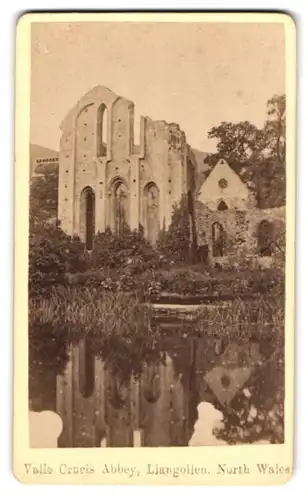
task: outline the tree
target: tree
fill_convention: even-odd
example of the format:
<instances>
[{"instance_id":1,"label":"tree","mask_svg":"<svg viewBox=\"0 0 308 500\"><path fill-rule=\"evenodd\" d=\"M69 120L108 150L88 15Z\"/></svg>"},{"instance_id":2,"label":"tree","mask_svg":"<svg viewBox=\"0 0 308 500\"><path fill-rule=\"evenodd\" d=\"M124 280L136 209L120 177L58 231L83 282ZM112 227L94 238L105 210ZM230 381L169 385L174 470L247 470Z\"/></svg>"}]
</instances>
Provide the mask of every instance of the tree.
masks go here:
<instances>
[{"instance_id":1,"label":"tree","mask_svg":"<svg viewBox=\"0 0 308 500\"><path fill-rule=\"evenodd\" d=\"M265 139L265 147L268 151L269 156L281 163L285 163L286 145L286 100L285 95L274 95L267 103L267 111L268 119L265 123L263 131Z\"/></svg>"},{"instance_id":2,"label":"tree","mask_svg":"<svg viewBox=\"0 0 308 500\"><path fill-rule=\"evenodd\" d=\"M263 127L259 129L254 125L247 121L235 123L229 122L223 122L218 126L213 127L208 133L208 138L213 138L217 140L217 153L208 156L206 161L212 163L223 157L227 161L231 163L240 164L254 163L266 159L271 159L284 163L285 159L286 139L286 100L285 95L274 95L267 103L267 119Z\"/></svg>"},{"instance_id":3,"label":"tree","mask_svg":"<svg viewBox=\"0 0 308 500\"><path fill-rule=\"evenodd\" d=\"M284 205L285 201L285 186L286 182L285 169L286 135L286 102L285 95L274 95L267 103L267 119L264 124L263 128L259 129L248 121L239 123L223 122L218 126L212 127L208 134L208 138L215 138L217 142L217 152L206 157L205 162L214 166L220 158L224 158L234 170L255 192L259 208L267 208Z\"/></svg>"},{"instance_id":4,"label":"tree","mask_svg":"<svg viewBox=\"0 0 308 500\"><path fill-rule=\"evenodd\" d=\"M228 162L244 163L248 161L255 161L259 159L264 148L264 141L263 132L254 125L247 121L239 122L240 123L223 122L218 126L212 128L208 133L208 137L217 139L217 155L215 155L214 161L219 158L225 158Z\"/></svg>"}]
</instances>

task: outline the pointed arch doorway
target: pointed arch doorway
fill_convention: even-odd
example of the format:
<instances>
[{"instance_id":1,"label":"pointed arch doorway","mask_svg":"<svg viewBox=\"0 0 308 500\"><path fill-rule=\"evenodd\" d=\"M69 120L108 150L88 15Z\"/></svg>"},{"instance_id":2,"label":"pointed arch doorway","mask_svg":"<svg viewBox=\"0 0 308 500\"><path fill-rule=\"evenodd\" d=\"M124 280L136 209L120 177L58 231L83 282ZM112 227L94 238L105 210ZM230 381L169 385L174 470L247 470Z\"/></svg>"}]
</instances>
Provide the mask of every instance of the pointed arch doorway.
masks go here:
<instances>
[{"instance_id":1,"label":"pointed arch doorway","mask_svg":"<svg viewBox=\"0 0 308 500\"><path fill-rule=\"evenodd\" d=\"M80 202L80 235L81 239L85 242L86 249L90 252L93 248L93 244L95 235L95 194L93 189L88 186L81 191Z\"/></svg>"},{"instance_id":2,"label":"pointed arch doorway","mask_svg":"<svg viewBox=\"0 0 308 500\"><path fill-rule=\"evenodd\" d=\"M116 234L120 234L124 232L126 228L130 227L129 220L129 205L130 201L128 189L126 184L124 180L119 177L114 180L111 184L110 191L110 226L112 231Z\"/></svg>"}]
</instances>

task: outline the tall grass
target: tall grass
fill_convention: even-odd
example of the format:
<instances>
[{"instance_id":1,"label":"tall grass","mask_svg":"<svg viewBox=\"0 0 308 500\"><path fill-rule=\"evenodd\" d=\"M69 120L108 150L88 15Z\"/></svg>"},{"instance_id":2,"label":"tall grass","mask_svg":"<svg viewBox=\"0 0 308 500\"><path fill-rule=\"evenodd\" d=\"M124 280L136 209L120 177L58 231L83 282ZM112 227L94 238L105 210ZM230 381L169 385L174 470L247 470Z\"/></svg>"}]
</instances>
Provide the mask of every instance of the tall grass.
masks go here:
<instances>
[{"instance_id":1,"label":"tall grass","mask_svg":"<svg viewBox=\"0 0 308 500\"><path fill-rule=\"evenodd\" d=\"M254 300L245 301L240 299L237 299L231 303L227 303L223 306L217 306L200 309L196 314L196 327L197 331L206 335L229 340L253 340L258 342L265 340L274 340L279 342L283 342L284 324L284 308L282 302L273 298L272 300L265 300L259 297Z\"/></svg>"},{"instance_id":2,"label":"tall grass","mask_svg":"<svg viewBox=\"0 0 308 500\"><path fill-rule=\"evenodd\" d=\"M29 327L30 353L33 353L32 357L39 356L42 363L52 363L50 348L50 342L58 352L52 352L52 357L56 358L61 354L59 366L59 372L65 363L63 352L67 352L70 346L76 344L82 338L86 337L90 339L94 354L109 363L114 371L122 377L126 377L140 372L142 363L150 359L160 357L160 351L158 347L159 339L159 327L153 326L152 317L152 310L146 305L141 303L136 296L121 292L113 293L85 288L75 289L71 287L55 290L51 297L31 300L29 304Z\"/></svg>"},{"instance_id":3,"label":"tall grass","mask_svg":"<svg viewBox=\"0 0 308 500\"><path fill-rule=\"evenodd\" d=\"M95 289L70 287L56 289L50 298L31 299L29 305L29 328L30 350L34 356L39 355L43 362L52 364L58 358L59 366L65 362L65 354L70 346L85 337L91 338L94 354L112 363L116 370L138 372L143 362L152 359L158 359L162 350L166 334L154 320L154 312L150 306L140 302L137 296L121 292L112 293ZM273 344L283 345L284 321L283 305L276 301L265 301L259 298L254 301L245 301L239 300L216 307L211 306L195 311L196 322L180 325L175 334L174 342L181 338L187 338L190 334L214 340L219 338L227 342L242 341L269 342Z\"/></svg>"}]
</instances>

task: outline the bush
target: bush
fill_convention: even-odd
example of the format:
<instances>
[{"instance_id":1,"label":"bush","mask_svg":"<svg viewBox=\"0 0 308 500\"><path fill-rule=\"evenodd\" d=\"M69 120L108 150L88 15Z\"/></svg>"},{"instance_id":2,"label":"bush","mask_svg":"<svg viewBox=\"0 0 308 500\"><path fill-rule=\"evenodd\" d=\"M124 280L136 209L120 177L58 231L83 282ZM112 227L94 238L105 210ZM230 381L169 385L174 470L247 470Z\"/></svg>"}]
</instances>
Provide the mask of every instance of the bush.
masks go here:
<instances>
[{"instance_id":1,"label":"bush","mask_svg":"<svg viewBox=\"0 0 308 500\"><path fill-rule=\"evenodd\" d=\"M103 233L98 233L95 238L94 247L92 254L92 261L94 268L114 268L119 269L128 266L132 273L140 273L152 265L157 265L160 260L160 256L145 239L141 231L136 230L132 231L127 228L122 234L114 234L108 229Z\"/></svg>"},{"instance_id":2,"label":"bush","mask_svg":"<svg viewBox=\"0 0 308 500\"><path fill-rule=\"evenodd\" d=\"M33 223L30 228L29 243L29 293L30 297L47 295L51 293L53 287L57 285L66 283L66 279L67 273L72 273L85 271L87 267L87 261L84 252L84 246L78 237L70 237L63 232L60 228L50 224L44 223Z\"/></svg>"}]
</instances>

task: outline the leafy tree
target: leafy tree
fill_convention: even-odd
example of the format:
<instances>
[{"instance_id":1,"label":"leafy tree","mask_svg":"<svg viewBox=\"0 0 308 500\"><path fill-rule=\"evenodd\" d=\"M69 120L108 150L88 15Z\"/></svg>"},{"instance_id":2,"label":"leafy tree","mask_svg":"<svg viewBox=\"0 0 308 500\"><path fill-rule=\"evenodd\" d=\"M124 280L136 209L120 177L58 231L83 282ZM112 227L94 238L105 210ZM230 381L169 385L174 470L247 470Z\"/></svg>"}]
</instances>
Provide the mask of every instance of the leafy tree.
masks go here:
<instances>
[{"instance_id":1,"label":"leafy tree","mask_svg":"<svg viewBox=\"0 0 308 500\"><path fill-rule=\"evenodd\" d=\"M213 138L217 140L217 153L207 156L206 161L213 164L221 157L225 158L228 162L238 164L256 163L265 159L272 159L284 164L285 158L286 130L286 102L285 95L274 95L267 103L267 119L261 129L247 121L235 123L223 121L219 126L214 126L208 133L208 138Z\"/></svg>"},{"instance_id":2,"label":"leafy tree","mask_svg":"<svg viewBox=\"0 0 308 500\"><path fill-rule=\"evenodd\" d=\"M240 122L239 123L223 122L218 126L212 128L208 133L208 137L217 139L217 153L211 159L215 162L222 157L231 162L244 163L248 161L255 161L261 157L262 151L264 148L264 142L263 131L259 129L248 121Z\"/></svg>"},{"instance_id":3,"label":"leafy tree","mask_svg":"<svg viewBox=\"0 0 308 500\"><path fill-rule=\"evenodd\" d=\"M209 131L208 137L217 139L217 153L209 154L204 161L214 166L220 158L224 158L234 170L249 186L251 190L255 192L259 208L267 208L284 205L285 201L286 180L285 169L286 135L286 102L285 95L274 95L267 103L267 118L261 130L249 122L234 123L230 122L223 122Z\"/></svg>"},{"instance_id":4,"label":"leafy tree","mask_svg":"<svg viewBox=\"0 0 308 500\"><path fill-rule=\"evenodd\" d=\"M267 149L270 157L275 159L281 163L285 163L286 147L286 100L285 95L274 95L267 103L267 111L268 119L265 123L263 131L265 139L265 146Z\"/></svg>"}]
</instances>

